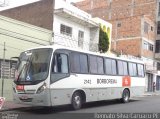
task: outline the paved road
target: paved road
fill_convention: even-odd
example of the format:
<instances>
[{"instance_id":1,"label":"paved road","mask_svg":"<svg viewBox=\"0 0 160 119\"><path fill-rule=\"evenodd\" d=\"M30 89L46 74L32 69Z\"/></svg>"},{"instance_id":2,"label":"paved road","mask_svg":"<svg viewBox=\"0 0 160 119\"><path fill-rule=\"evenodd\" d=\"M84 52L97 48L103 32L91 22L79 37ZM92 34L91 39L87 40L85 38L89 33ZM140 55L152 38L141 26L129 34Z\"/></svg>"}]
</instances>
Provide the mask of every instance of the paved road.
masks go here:
<instances>
[{"instance_id":1,"label":"paved road","mask_svg":"<svg viewBox=\"0 0 160 119\"><path fill-rule=\"evenodd\" d=\"M72 111L69 106L62 106L56 107L51 109L52 111L45 110L32 108L22 108L15 110L3 112L1 113L0 118L5 119L11 119L5 117L12 117L12 119L96 119L100 118L98 114L97 116L97 113L107 113L107 115L106 114L105 118L110 118L106 116L112 116L114 117L114 115L108 115L108 114L113 113L115 113L119 115L117 116L121 116L121 113L154 113L151 115L147 115L150 116L154 116L151 118L156 118L160 117L160 115L157 115L155 114L160 112L160 96L148 96L144 97L141 97L132 99L129 103L124 104L120 103L115 100L109 101L104 101L91 103L87 103L81 110L76 111Z\"/></svg>"}]
</instances>

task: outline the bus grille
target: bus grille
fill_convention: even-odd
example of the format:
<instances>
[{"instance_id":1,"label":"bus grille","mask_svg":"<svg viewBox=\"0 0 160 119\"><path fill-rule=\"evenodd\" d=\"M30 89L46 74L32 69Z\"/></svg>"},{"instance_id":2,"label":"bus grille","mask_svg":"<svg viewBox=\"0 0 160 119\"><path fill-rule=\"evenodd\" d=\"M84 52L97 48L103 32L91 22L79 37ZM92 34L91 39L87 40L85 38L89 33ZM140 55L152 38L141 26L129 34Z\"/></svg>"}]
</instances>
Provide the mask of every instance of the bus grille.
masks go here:
<instances>
[{"instance_id":1,"label":"bus grille","mask_svg":"<svg viewBox=\"0 0 160 119\"><path fill-rule=\"evenodd\" d=\"M35 94L36 90L22 90L24 91L17 90L17 93L20 94Z\"/></svg>"},{"instance_id":2,"label":"bus grille","mask_svg":"<svg viewBox=\"0 0 160 119\"><path fill-rule=\"evenodd\" d=\"M25 99L19 98L21 101L26 102L32 102L33 98L29 98Z\"/></svg>"}]
</instances>

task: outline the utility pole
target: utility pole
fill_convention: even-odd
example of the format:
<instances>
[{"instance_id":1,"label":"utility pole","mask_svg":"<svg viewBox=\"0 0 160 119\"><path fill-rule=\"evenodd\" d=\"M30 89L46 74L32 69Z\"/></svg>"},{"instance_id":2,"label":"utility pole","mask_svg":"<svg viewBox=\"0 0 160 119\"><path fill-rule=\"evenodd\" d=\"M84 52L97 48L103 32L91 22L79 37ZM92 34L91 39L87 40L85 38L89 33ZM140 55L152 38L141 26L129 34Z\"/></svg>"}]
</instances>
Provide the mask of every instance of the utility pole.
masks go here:
<instances>
[{"instance_id":1,"label":"utility pole","mask_svg":"<svg viewBox=\"0 0 160 119\"><path fill-rule=\"evenodd\" d=\"M4 44L3 55L3 59L2 72L2 90L1 95L3 98L3 94L4 82L4 71L5 65L4 67L5 63L5 52L6 50L5 45L5 41Z\"/></svg>"}]
</instances>

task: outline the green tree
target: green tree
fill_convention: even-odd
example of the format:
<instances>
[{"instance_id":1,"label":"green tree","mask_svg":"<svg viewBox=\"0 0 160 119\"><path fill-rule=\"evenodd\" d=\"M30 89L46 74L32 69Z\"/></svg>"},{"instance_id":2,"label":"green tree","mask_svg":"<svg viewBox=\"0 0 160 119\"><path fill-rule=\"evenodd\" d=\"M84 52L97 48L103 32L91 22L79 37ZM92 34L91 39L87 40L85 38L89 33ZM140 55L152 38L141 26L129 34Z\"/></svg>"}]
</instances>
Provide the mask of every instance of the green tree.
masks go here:
<instances>
[{"instance_id":1,"label":"green tree","mask_svg":"<svg viewBox=\"0 0 160 119\"><path fill-rule=\"evenodd\" d=\"M105 27L104 25L102 30L102 27L100 27L99 36L99 51L105 53L103 52L107 52L109 48L109 39L107 33L105 31Z\"/></svg>"}]
</instances>

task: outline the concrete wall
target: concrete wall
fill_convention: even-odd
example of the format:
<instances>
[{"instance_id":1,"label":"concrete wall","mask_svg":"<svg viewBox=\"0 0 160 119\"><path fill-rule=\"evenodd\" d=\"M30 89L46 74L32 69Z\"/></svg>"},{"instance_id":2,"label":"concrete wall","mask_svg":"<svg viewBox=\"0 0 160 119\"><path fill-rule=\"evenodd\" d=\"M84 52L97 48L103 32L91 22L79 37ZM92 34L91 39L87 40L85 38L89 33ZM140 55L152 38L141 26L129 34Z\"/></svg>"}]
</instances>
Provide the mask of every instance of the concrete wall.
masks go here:
<instances>
[{"instance_id":1,"label":"concrete wall","mask_svg":"<svg viewBox=\"0 0 160 119\"><path fill-rule=\"evenodd\" d=\"M4 79L3 93L3 97L5 97L7 101L12 101L13 100L12 87L13 79ZM2 96L2 79L0 79L0 96Z\"/></svg>"},{"instance_id":2,"label":"concrete wall","mask_svg":"<svg viewBox=\"0 0 160 119\"><path fill-rule=\"evenodd\" d=\"M42 28L25 23L12 19L6 17L0 16L0 59L3 59L3 47L4 41L6 44L6 53L5 51L6 57L4 58L8 59L12 58L10 57L18 56L20 52L21 52L29 48L36 47L44 45L49 45L52 38L52 31Z\"/></svg>"}]
</instances>

